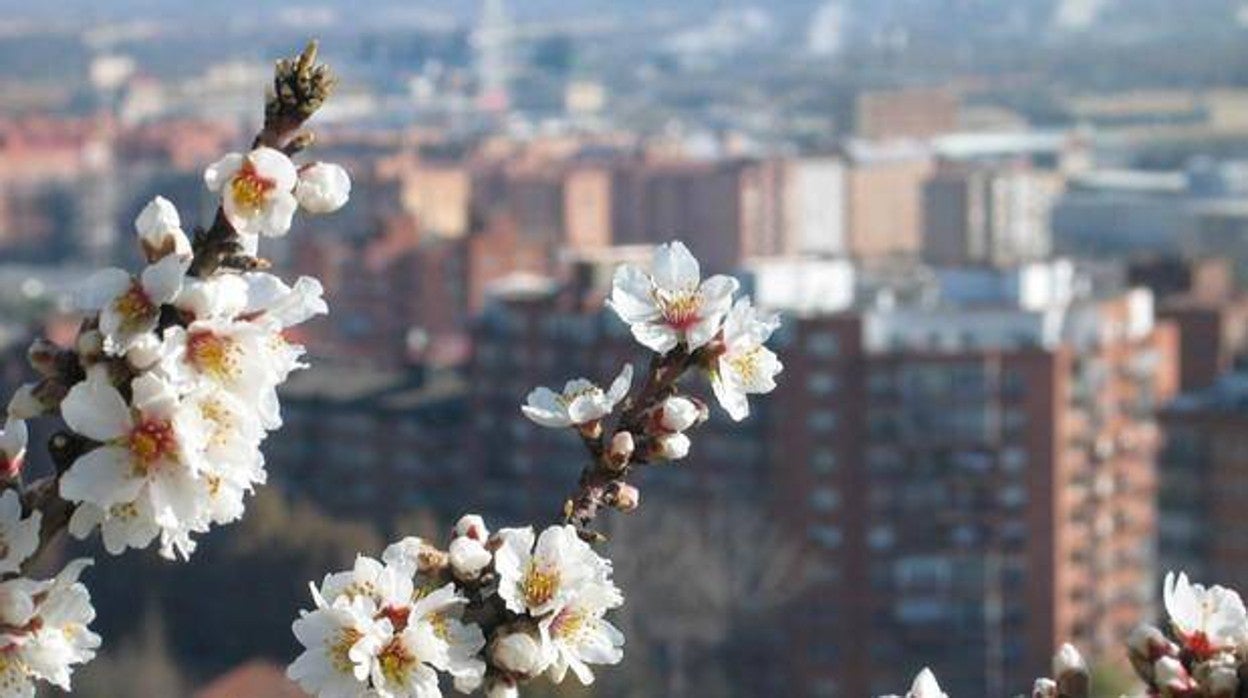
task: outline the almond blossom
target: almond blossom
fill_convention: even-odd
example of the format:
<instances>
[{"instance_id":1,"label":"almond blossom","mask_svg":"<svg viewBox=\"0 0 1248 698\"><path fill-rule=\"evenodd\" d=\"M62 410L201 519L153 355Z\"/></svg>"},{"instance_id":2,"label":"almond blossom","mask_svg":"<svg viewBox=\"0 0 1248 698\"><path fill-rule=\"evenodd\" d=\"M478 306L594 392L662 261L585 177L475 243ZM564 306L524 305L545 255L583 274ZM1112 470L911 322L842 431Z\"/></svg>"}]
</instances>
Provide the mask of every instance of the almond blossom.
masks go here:
<instances>
[{"instance_id":1,"label":"almond blossom","mask_svg":"<svg viewBox=\"0 0 1248 698\"><path fill-rule=\"evenodd\" d=\"M122 269L114 268L102 270L88 279L77 294L77 304L81 310L99 311L99 328L104 338L104 351L111 356L124 356L131 346L158 327L162 306L172 302L180 292L184 276L190 262L188 256L168 255L146 268L137 279Z\"/></svg>"},{"instance_id":2,"label":"almond blossom","mask_svg":"<svg viewBox=\"0 0 1248 698\"><path fill-rule=\"evenodd\" d=\"M633 265L622 265L615 273L611 295L607 303L630 328L633 335L642 345L660 354L666 354L682 343L692 352L711 341L719 330L724 316L730 309L733 295L739 287L739 282L731 277L718 274L702 281L699 263L683 243L676 241L656 248L649 273Z\"/></svg>"},{"instance_id":3,"label":"almond blossom","mask_svg":"<svg viewBox=\"0 0 1248 698\"><path fill-rule=\"evenodd\" d=\"M1207 588L1199 584L1190 583L1186 574L1169 572L1165 578L1163 589L1164 604L1171 626L1184 648L1200 658L1207 658L1219 651L1235 648L1248 639L1248 613L1239 595L1234 591L1217 585Z\"/></svg>"},{"instance_id":4,"label":"almond blossom","mask_svg":"<svg viewBox=\"0 0 1248 698\"><path fill-rule=\"evenodd\" d=\"M389 633L389 621L374 620L376 609L369 599L361 598L343 598L329 604L313 590L317 607L311 611L304 611L291 628L305 650L287 669L287 676L310 694L327 698L353 698L367 694L364 687L369 679L377 654Z\"/></svg>"},{"instance_id":5,"label":"almond blossom","mask_svg":"<svg viewBox=\"0 0 1248 698\"><path fill-rule=\"evenodd\" d=\"M19 494L11 488L0 495L0 574L15 572L19 571L21 566L35 551L38 545L40 525L43 513L36 511L23 519Z\"/></svg>"},{"instance_id":6,"label":"almond blossom","mask_svg":"<svg viewBox=\"0 0 1248 698\"><path fill-rule=\"evenodd\" d=\"M91 561L81 558L70 563L53 580L37 581L21 577L0 582L0 684L5 696L34 697L36 681L46 681L66 691L71 689L72 666L92 660L100 643L100 637L87 628L96 616L87 590L77 579Z\"/></svg>"},{"instance_id":7,"label":"almond blossom","mask_svg":"<svg viewBox=\"0 0 1248 698\"><path fill-rule=\"evenodd\" d=\"M550 526L537 537L531 527L502 529L498 534L500 545L495 554L495 569L499 577L498 593L511 612L539 617L559 609L575 598L586 585L605 582L610 572L610 562L599 556L579 537L571 526Z\"/></svg>"},{"instance_id":8,"label":"almond blossom","mask_svg":"<svg viewBox=\"0 0 1248 698\"><path fill-rule=\"evenodd\" d=\"M522 407L522 412L531 420L544 427L557 428L590 424L610 414L618 403L625 397L631 385L633 370L631 364L626 364L606 391L586 379L580 378L568 381L560 394L546 387L535 388L527 397L527 404Z\"/></svg>"},{"instance_id":9,"label":"almond blossom","mask_svg":"<svg viewBox=\"0 0 1248 698\"><path fill-rule=\"evenodd\" d=\"M589 664L618 664L623 656L624 635L603 617L606 612L622 604L623 598L613 584L589 584L572 599L540 623L539 627L545 644L551 648L551 659L548 673L553 683L561 683L570 668L583 685L593 684L594 676Z\"/></svg>"},{"instance_id":10,"label":"almond blossom","mask_svg":"<svg viewBox=\"0 0 1248 698\"><path fill-rule=\"evenodd\" d=\"M909 691L903 697L889 696L881 698L948 698L939 685L934 674L929 668L925 667L916 676Z\"/></svg>"},{"instance_id":11,"label":"almond blossom","mask_svg":"<svg viewBox=\"0 0 1248 698\"><path fill-rule=\"evenodd\" d=\"M93 371L87 379L70 390L61 407L64 418L74 431L103 444L76 459L60 481L61 496L72 502L86 502L107 513L118 505L130 515L148 514L159 529L176 536L199 519L204 503L199 481L206 432L201 414L180 400L170 384L151 373L134 378L130 386L133 396L128 405L103 371Z\"/></svg>"},{"instance_id":12,"label":"almond blossom","mask_svg":"<svg viewBox=\"0 0 1248 698\"><path fill-rule=\"evenodd\" d=\"M752 305L749 297L738 299L726 316L723 327L723 350L715 360L711 382L714 394L721 405L733 420L740 421L749 415L748 395L769 393L776 388L775 377L783 368L777 357L765 344L780 323L776 315L760 315Z\"/></svg>"},{"instance_id":13,"label":"almond blossom","mask_svg":"<svg viewBox=\"0 0 1248 698\"><path fill-rule=\"evenodd\" d=\"M297 171L289 157L276 149L261 146L246 154L230 153L206 169L203 179L209 190L222 195L222 208L227 219L236 232L245 236L284 236L288 231L298 204L293 191L298 179Z\"/></svg>"},{"instance_id":14,"label":"almond blossom","mask_svg":"<svg viewBox=\"0 0 1248 698\"><path fill-rule=\"evenodd\" d=\"M313 214L325 214L334 212L343 206L349 198L351 186L349 175L343 167L332 163L316 162L299 169L295 195L301 208Z\"/></svg>"}]
</instances>

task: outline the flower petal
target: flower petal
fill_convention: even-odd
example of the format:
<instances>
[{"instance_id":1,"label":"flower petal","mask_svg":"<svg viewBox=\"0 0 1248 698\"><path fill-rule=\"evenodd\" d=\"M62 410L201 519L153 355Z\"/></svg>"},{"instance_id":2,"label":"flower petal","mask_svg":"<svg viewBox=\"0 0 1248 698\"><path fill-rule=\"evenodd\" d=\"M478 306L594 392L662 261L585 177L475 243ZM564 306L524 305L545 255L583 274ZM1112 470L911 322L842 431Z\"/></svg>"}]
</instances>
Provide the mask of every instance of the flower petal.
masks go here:
<instances>
[{"instance_id":1,"label":"flower petal","mask_svg":"<svg viewBox=\"0 0 1248 698\"><path fill-rule=\"evenodd\" d=\"M94 373L88 379L77 384L70 390L61 405L62 416L73 431L96 441L105 442L121 437L128 431L132 423L129 409L121 395L101 373Z\"/></svg>"},{"instance_id":2,"label":"flower petal","mask_svg":"<svg viewBox=\"0 0 1248 698\"><path fill-rule=\"evenodd\" d=\"M699 265L696 259L684 244L679 240L657 247L654 255L652 272L655 283L662 288L673 291L696 288L701 278Z\"/></svg>"},{"instance_id":3,"label":"flower petal","mask_svg":"<svg viewBox=\"0 0 1248 698\"><path fill-rule=\"evenodd\" d=\"M136 498L144 483L143 478L135 477L128 451L122 448L105 446L91 451L79 458L62 477L60 484L60 495L70 501L79 502L86 501L105 509L115 504L131 502Z\"/></svg>"},{"instance_id":4,"label":"flower petal","mask_svg":"<svg viewBox=\"0 0 1248 698\"><path fill-rule=\"evenodd\" d=\"M243 155L239 153L229 153L206 169L204 175L204 183L211 192L219 192L224 187L225 183L235 175L242 166L244 159Z\"/></svg>"}]
</instances>

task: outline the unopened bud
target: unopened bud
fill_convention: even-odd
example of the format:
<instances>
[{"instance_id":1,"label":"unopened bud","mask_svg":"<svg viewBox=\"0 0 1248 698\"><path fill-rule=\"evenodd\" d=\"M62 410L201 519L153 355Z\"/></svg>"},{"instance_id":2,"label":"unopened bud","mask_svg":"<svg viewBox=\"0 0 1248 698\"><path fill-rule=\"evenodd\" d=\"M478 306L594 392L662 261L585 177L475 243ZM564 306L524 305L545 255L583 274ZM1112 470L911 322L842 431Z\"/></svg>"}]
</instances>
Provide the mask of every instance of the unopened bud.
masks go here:
<instances>
[{"instance_id":1,"label":"unopened bud","mask_svg":"<svg viewBox=\"0 0 1248 698\"><path fill-rule=\"evenodd\" d=\"M137 370L144 371L156 365L162 357L162 343L152 332L140 336L130 347L125 354L126 361Z\"/></svg>"},{"instance_id":2,"label":"unopened bud","mask_svg":"<svg viewBox=\"0 0 1248 698\"><path fill-rule=\"evenodd\" d=\"M7 408L7 413L10 418L22 420L32 419L41 415L48 411L49 407L47 406L35 396L35 390L36 384L28 383L19 387L12 397Z\"/></svg>"},{"instance_id":3,"label":"unopened bud","mask_svg":"<svg viewBox=\"0 0 1248 698\"><path fill-rule=\"evenodd\" d=\"M659 436L655 441L655 455L660 458L668 460L679 460L687 456L691 446L690 440L684 433L672 433Z\"/></svg>"},{"instance_id":4,"label":"unopened bud","mask_svg":"<svg viewBox=\"0 0 1248 698\"><path fill-rule=\"evenodd\" d=\"M1058 698L1057 689L1057 684L1052 679L1046 678L1040 678L1035 680L1032 691L1032 698Z\"/></svg>"},{"instance_id":5,"label":"unopened bud","mask_svg":"<svg viewBox=\"0 0 1248 698\"><path fill-rule=\"evenodd\" d=\"M1197 689L1198 685L1181 662L1173 657L1166 656L1158 659L1154 664L1153 670L1155 683L1162 691L1183 696Z\"/></svg>"},{"instance_id":6,"label":"unopened bud","mask_svg":"<svg viewBox=\"0 0 1248 698\"><path fill-rule=\"evenodd\" d=\"M172 203L162 197L158 196L146 205L135 220L135 226L141 248L148 262L156 262L170 254L189 255L192 251L189 239L181 229L180 217Z\"/></svg>"},{"instance_id":7,"label":"unopened bud","mask_svg":"<svg viewBox=\"0 0 1248 698\"><path fill-rule=\"evenodd\" d=\"M930 668L925 667L915 678L908 693L905 698L949 698L940 687L934 674Z\"/></svg>"},{"instance_id":8,"label":"unopened bud","mask_svg":"<svg viewBox=\"0 0 1248 698\"><path fill-rule=\"evenodd\" d=\"M1178 657L1179 647L1164 634L1159 628L1147 623L1141 623L1135 627L1127 638L1128 656L1133 667L1138 675L1146 681L1152 681L1155 661L1164 656Z\"/></svg>"},{"instance_id":9,"label":"unopened bud","mask_svg":"<svg viewBox=\"0 0 1248 698\"><path fill-rule=\"evenodd\" d=\"M32 368L40 374L46 377L51 377L58 374L58 358L63 350L47 339L39 338L32 342L27 352L27 359Z\"/></svg>"},{"instance_id":10,"label":"unopened bud","mask_svg":"<svg viewBox=\"0 0 1248 698\"><path fill-rule=\"evenodd\" d=\"M693 401L687 398L677 396L669 398L659 407L658 422L661 429L668 432L683 432L695 424L699 417L700 411Z\"/></svg>"},{"instance_id":11,"label":"unopened bud","mask_svg":"<svg viewBox=\"0 0 1248 698\"><path fill-rule=\"evenodd\" d=\"M419 566L420 554L425 545L421 538L409 536L388 546L383 552L382 560L385 564L414 572Z\"/></svg>"},{"instance_id":12,"label":"unopened bud","mask_svg":"<svg viewBox=\"0 0 1248 698\"><path fill-rule=\"evenodd\" d=\"M602 435L603 429L601 419L595 419L576 426L577 430L584 438L591 439L597 439Z\"/></svg>"},{"instance_id":13,"label":"unopened bud","mask_svg":"<svg viewBox=\"0 0 1248 698\"><path fill-rule=\"evenodd\" d=\"M1228 653L1223 653L1197 666L1195 671L1197 682L1204 687L1210 698L1235 698L1239 685L1235 655Z\"/></svg>"},{"instance_id":14,"label":"unopened bud","mask_svg":"<svg viewBox=\"0 0 1248 698\"><path fill-rule=\"evenodd\" d=\"M99 361L103 358L104 350L104 335L98 330L87 330L80 333L75 343L75 347L82 361L88 365Z\"/></svg>"},{"instance_id":15,"label":"unopened bud","mask_svg":"<svg viewBox=\"0 0 1248 698\"><path fill-rule=\"evenodd\" d=\"M486 682L485 691L486 698L519 698L519 691L516 682L504 677L492 677Z\"/></svg>"},{"instance_id":16,"label":"unopened bud","mask_svg":"<svg viewBox=\"0 0 1248 698\"><path fill-rule=\"evenodd\" d=\"M631 432L625 431L620 431L613 436L610 442L607 455L609 464L617 470L623 469L630 461L635 449L635 441Z\"/></svg>"},{"instance_id":17,"label":"unopened bud","mask_svg":"<svg viewBox=\"0 0 1248 698\"><path fill-rule=\"evenodd\" d=\"M0 475L7 481L12 482L18 478L23 468L28 440L28 430L25 421L11 418L5 423L3 431L0 431Z\"/></svg>"},{"instance_id":18,"label":"unopened bud","mask_svg":"<svg viewBox=\"0 0 1248 698\"><path fill-rule=\"evenodd\" d=\"M630 512L636 509L640 503L640 492L636 487L625 483L617 483L613 490L612 505L618 510L622 512Z\"/></svg>"},{"instance_id":19,"label":"unopened bud","mask_svg":"<svg viewBox=\"0 0 1248 698\"><path fill-rule=\"evenodd\" d=\"M490 651L493 663L500 668L522 679L533 678L545 668L545 655L539 641L527 632L517 631L501 635L493 641Z\"/></svg>"},{"instance_id":20,"label":"unopened bud","mask_svg":"<svg viewBox=\"0 0 1248 698\"><path fill-rule=\"evenodd\" d=\"M42 406L39 414L42 414L60 405L63 400L69 392L69 387L59 380L54 378L46 378L33 385L31 396Z\"/></svg>"},{"instance_id":21,"label":"unopened bud","mask_svg":"<svg viewBox=\"0 0 1248 698\"><path fill-rule=\"evenodd\" d=\"M469 581L477 579L485 568L492 562L492 555L485 547L482 541L467 537L458 537L451 542L448 551L448 557L451 568L457 578L462 580Z\"/></svg>"},{"instance_id":22,"label":"unopened bud","mask_svg":"<svg viewBox=\"0 0 1248 698\"><path fill-rule=\"evenodd\" d=\"M485 524L484 520L481 516L473 514L466 514L459 519L455 526L454 532L457 537L465 537L484 542L489 536L489 531Z\"/></svg>"},{"instance_id":23,"label":"unopened bud","mask_svg":"<svg viewBox=\"0 0 1248 698\"><path fill-rule=\"evenodd\" d=\"M1058 689L1058 695L1074 698L1087 698L1090 694L1090 679L1086 663L1079 651L1071 644L1067 643L1062 645L1053 657L1053 673Z\"/></svg>"}]
</instances>

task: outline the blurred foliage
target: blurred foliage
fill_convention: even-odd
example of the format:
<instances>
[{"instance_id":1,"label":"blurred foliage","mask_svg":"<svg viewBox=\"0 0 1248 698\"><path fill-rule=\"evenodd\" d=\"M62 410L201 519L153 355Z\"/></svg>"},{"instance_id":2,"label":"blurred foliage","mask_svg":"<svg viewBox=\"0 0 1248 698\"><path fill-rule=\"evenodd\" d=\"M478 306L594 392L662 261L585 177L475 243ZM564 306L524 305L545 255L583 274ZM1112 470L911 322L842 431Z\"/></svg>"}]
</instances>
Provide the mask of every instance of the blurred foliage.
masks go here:
<instances>
[{"instance_id":1,"label":"blurred foliage","mask_svg":"<svg viewBox=\"0 0 1248 698\"><path fill-rule=\"evenodd\" d=\"M1118 698L1124 696L1133 696L1141 694L1142 688L1130 670L1121 666L1105 663L1101 663L1090 666L1091 682L1091 695L1097 698Z\"/></svg>"}]
</instances>

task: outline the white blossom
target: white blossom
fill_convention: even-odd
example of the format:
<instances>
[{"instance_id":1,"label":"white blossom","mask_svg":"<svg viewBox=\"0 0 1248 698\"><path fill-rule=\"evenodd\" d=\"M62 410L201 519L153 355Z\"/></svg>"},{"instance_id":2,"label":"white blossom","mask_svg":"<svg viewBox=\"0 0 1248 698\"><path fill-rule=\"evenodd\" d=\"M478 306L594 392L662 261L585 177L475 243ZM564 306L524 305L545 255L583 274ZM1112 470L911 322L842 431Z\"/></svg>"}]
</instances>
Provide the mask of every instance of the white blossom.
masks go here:
<instances>
[{"instance_id":1,"label":"white blossom","mask_svg":"<svg viewBox=\"0 0 1248 698\"><path fill-rule=\"evenodd\" d=\"M626 364L606 391L590 381L582 378L575 379L567 382L560 394L546 387L539 387L528 394L526 405L522 406L522 412L531 420L544 427L559 428L589 424L609 415L618 403L626 396L631 385L633 370L631 364Z\"/></svg>"},{"instance_id":2,"label":"white blossom","mask_svg":"<svg viewBox=\"0 0 1248 698\"><path fill-rule=\"evenodd\" d=\"M80 559L70 563L52 580L39 581L18 577L0 583L0 646L0 695L34 697L36 681L46 681L66 691L71 689L72 667L92 660L100 643L99 637L87 628L96 616L87 590L77 579L91 560Z\"/></svg>"},{"instance_id":3,"label":"white blossom","mask_svg":"<svg viewBox=\"0 0 1248 698\"><path fill-rule=\"evenodd\" d=\"M1164 604L1172 627L1184 647L1200 658L1205 658L1221 650L1236 648L1248 638L1248 613L1239 595L1232 590L1217 585L1207 588L1199 584L1190 583L1185 573L1174 574L1170 572L1165 577L1163 591Z\"/></svg>"},{"instance_id":4,"label":"white blossom","mask_svg":"<svg viewBox=\"0 0 1248 698\"><path fill-rule=\"evenodd\" d=\"M298 178L295 166L285 154L275 149L261 146L246 154L230 153L205 170L204 181L209 190L221 193L223 210L227 219L236 232L245 236L263 235L276 237L286 235L298 204L293 192Z\"/></svg>"},{"instance_id":5,"label":"white blossom","mask_svg":"<svg viewBox=\"0 0 1248 698\"><path fill-rule=\"evenodd\" d=\"M1054 655L1052 664L1053 676L1059 678L1068 673L1088 673L1088 667L1080 652L1071 643L1064 643Z\"/></svg>"},{"instance_id":6,"label":"white blossom","mask_svg":"<svg viewBox=\"0 0 1248 698\"><path fill-rule=\"evenodd\" d=\"M170 536L178 537L200 522L207 503L200 480L205 433L203 420L197 409L180 400L170 384L153 374L143 374L131 382L132 400L128 405L103 371L92 371L87 379L72 388L62 404L62 414L72 430L102 444L78 458L60 479L60 495L72 502L92 504L102 512L115 512L115 506L145 523L153 523Z\"/></svg>"},{"instance_id":7,"label":"white blossom","mask_svg":"<svg viewBox=\"0 0 1248 698\"><path fill-rule=\"evenodd\" d=\"M466 537L483 542L489 538L490 533L483 519L480 515L470 514L465 514L457 522L454 529L455 535L459 537Z\"/></svg>"},{"instance_id":8,"label":"white blossom","mask_svg":"<svg viewBox=\"0 0 1248 698\"><path fill-rule=\"evenodd\" d=\"M903 698L948 698L939 685L934 674L930 669L925 667L916 676L912 684L910 689ZM897 698L895 695L888 698Z\"/></svg>"},{"instance_id":9,"label":"white blossom","mask_svg":"<svg viewBox=\"0 0 1248 698\"><path fill-rule=\"evenodd\" d=\"M49 409L40 399L35 396L34 390L36 386L32 382L22 385L15 391L8 404L6 409L8 420L23 420L32 419L45 413Z\"/></svg>"},{"instance_id":10,"label":"white blossom","mask_svg":"<svg viewBox=\"0 0 1248 698\"><path fill-rule=\"evenodd\" d=\"M1163 656L1155 661L1153 666L1154 674L1154 680L1158 687L1162 689L1164 696L1170 692L1177 692L1181 694L1198 689L1198 684L1179 660L1168 656Z\"/></svg>"},{"instance_id":11,"label":"white blossom","mask_svg":"<svg viewBox=\"0 0 1248 698\"><path fill-rule=\"evenodd\" d=\"M317 608L304 612L292 625L293 633L305 649L288 668L287 676L307 692L319 698L360 698L367 695L365 689L378 653L391 631L389 620L375 621L376 606L368 599L362 597L338 600L332 604L317 596Z\"/></svg>"},{"instance_id":12,"label":"white blossom","mask_svg":"<svg viewBox=\"0 0 1248 698\"><path fill-rule=\"evenodd\" d=\"M499 577L498 594L513 613L527 613L534 617L539 617L563 607L588 585L604 582L611 570L610 562L596 554L571 526L551 526L536 537L531 527L502 529L497 533L501 544L495 552L495 570Z\"/></svg>"},{"instance_id":13,"label":"white blossom","mask_svg":"<svg viewBox=\"0 0 1248 698\"><path fill-rule=\"evenodd\" d=\"M619 606L624 600L613 584L594 583L587 585L557 611L542 621L539 627L545 644L551 648L551 659L548 671L551 680L556 683L562 682L569 668L583 685L589 685L595 680L589 664L617 664L623 656L624 635L604 618L606 611Z\"/></svg>"},{"instance_id":14,"label":"white blossom","mask_svg":"<svg viewBox=\"0 0 1248 698\"><path fill-rule=\"evenodd\" d=\"M190 261L189 256L169 255L146 267L138 279L121 269L111 268L100 271L89 278L78 291L76 301L81 310L99 311L99 328L104 337L104 351L111 356L123 356L136 341L157 328L162 305L170 303L178 296Z\"/></svg>"},{"instance_id":15,"label":"white blossom","mask_svg":"<svg viewBox=\"0 0 1248 698\"><path fill-rule=\"evenodd\" d=\"M7 489L0 497L0 574L20 571L20 566L37 550L42 513L36 510L23 519L21 499L15 489Z\"/></svg>"},{"instance_id":16,"label":"white blossom","mask_svg":"<svg viewBox=\"0 0 1248 698\"><path fill-rule=\"evenodd\" d=\"M190 255L192 251L190 240L182 229L179 215L172 203L163 197L157 196L145 206L135 220L135 227L144 255L149 262L155 262L171 254L182 256Z\"/></svg>"},{"instance_id":17,"label":"white blossom","mask_svg":"<svg viewBox=\"0 0 1248 698\"><path fill-rule=\"evenodd\" d=\"M711 341L719 330L723 317L731 307L732 297L739 285L736 279L719 274L702 281L698 262L684 245L679 241L657 247L655 251L650 274L632 265L622 265L615 273L611 296L607 303L630 328L633 335L642 345L660 354L666 354L682 343L692 352Z\"/></svg>"},{"instance_id":18,"label":"white blossom","mask_svg":"<svg viewBox=\"0 0 1248 698\"><path fill-rule=\"evenodd\" d=\"M775 377L783 368L777 357L765 344L780 323L775 315L760 316L748 298L741 298L735 303L725 319L723 327L723 350L716 359L711 381L714 394L721 405L733 420L740 421L749 415L748 395L769 393L776 387Z\"/></svg>"},{"instance_id":19,"label":"white blossom","mask_svg":"<svg viewBox=\"0 0 1248 698\"><path fill-rule=\"evenodd\" d=\"M316 162L299 169L295 195L301 208L313 214L325 214L334 212L343 206L349 199L351 184L347 171L341 166L332 163Z\"/></svg>"}]
</instances>

